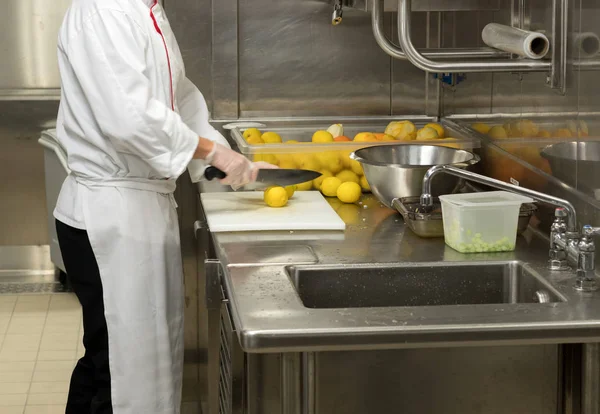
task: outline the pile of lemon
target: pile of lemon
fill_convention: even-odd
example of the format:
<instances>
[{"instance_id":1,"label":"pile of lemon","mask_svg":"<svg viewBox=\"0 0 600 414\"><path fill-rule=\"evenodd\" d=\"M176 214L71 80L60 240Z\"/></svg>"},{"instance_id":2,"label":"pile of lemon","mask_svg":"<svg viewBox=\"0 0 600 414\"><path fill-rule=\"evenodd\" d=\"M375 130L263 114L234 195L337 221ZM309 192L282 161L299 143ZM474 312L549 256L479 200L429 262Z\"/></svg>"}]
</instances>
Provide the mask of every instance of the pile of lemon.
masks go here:
<instances>
[{"instance_id":1,"label":"pile of lemon","mask_svg":"<svg viewBox=\"0 0 600 414\"><path fill-rule=\"evenodd\" d=\"M362 192L370 192L370 187L361 164L349 157L351 153L367 144L372 145L378 142L403 141L424 141L439 140L452 141L454 138L446 138L446 131L440 124L430 123L419 130L411 121L394 121L389 124L383 133L360 132L351 139L344 135L344 130L342 124L334 124L326 130L321 130L314 133L310 142L299 142L295 140L283 141L281 136L275 132L262 132L256 128L249 128L243 132L243 137L249 145L276 144L329 144L355 142L357 146L351 149L314 152L310 151L282 153L276 153L255 154L253 161L263 161L287 169L301 169L321 172L321 176L314 180L297 185L293 190L298 191L318 190L328 197L336 197L344 203L356 203L360 198ZM265 202L272 207L284 207L291 196L285 199L284 194L286 189L279 187L273 187L265 191Z\"/></svg>"},{"instance_id":2,"label":"pile of lemon","mask_svg":"<svg viewBox=\"0 0 600 414\"><path fill-rule=\"evenodd\" d=\"M530 138L554 138L558 139L565 138L584 138L589 136L589 129L587 124L584 120L572 121L568 121L564 124L559 125L550 130L546 129L542 126L530 120L525 119L500 125L490 125L483 123L477 123L470 125L473 129L493 139Z\"/></svg>"}]
</instances>

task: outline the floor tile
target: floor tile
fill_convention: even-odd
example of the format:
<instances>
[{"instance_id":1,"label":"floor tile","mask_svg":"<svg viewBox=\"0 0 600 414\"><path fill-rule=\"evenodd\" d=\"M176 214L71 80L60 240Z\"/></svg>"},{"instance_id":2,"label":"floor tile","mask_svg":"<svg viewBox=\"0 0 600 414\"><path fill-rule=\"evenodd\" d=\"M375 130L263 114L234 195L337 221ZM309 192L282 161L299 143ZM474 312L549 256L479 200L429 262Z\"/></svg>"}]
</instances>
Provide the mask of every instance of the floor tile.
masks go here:
<instances>
[{"instance_id":1,"label":"floor tile","mask_svg":"<svg viewBox=\"0 0 600 414\"><path fill-rule=\"evenodd\" d=\"M33 372L35 365L35 361L30 361L26 362L0 362L0 373L7 372L26 371Z\"/></svg>"},{"instance_id":2,"label":"floor tile","mask_svg":"<svg viewBox=\"0 0 600 414\"><path fill-rule=\"evenodd\" d=\"M12 362L31 361L35 361L37 357L38 352L34 351L24 351L0 350L0 362Z\"/></svg>"},{"instance_id":3,"label":"floor tile","mask_svg":"<svg viewBox=\"0 0 600 414\"><path fill-rule=\"evenodd\" d=\"M41 340L40 350L45 351L76 351L79 341L79 333L44 333Z\"/></svg>"},{"instance_id":4,"label":"floor tile","mask_svg":"<svg viewBox=\"0 0 600 414\"><path fill-rule=\"evenodd\" d=\"M29 390L30 386L30 382L4 382L0 384L0 399L3 399L5 395L12 394L27 394Z\"/></svg>"},{"instance_id":5,"label":"floor tile","mask_svg":"<svg viewBox=\"0 0 600 414\"><path fill-rule=\"evenodd\" d=\"M65 405L29 405L25 407L24 414L65 414Z\"/></svg>"},{"instance_id":6,"label":"floor tile","mask_svg":"<svg viewBox=\"0 0 600 414\"><path fill-rule=\"evenodd\" d=\"M24 412L25 408L24 406L20 406L4 407L0 406L0 414L23 414Z\"/></svg>"},{"instance_id":7,"label":"floor tile","mask_svg":"<svg viewBox=\"0 0 600 414\"><path fill-rule=\"evenodd\" d=\"M41 338L42 338L41 334L9 334L5 336L3 344L1 350L27 351L36 351L40 348Z\"/></svg>"},{"instance_id":8,"label":"floor tile","mask_svg":"<svg viewBox=\"0 0 600 414\"><path fill-rule=\"evenodd\" d=\"M62 405L62 406L66 405L67 399L67 391L62 393L53 393L35 394L31 394L28 396L27 403L28 406L39 405Z\"/></svg>"},{"instance_id":9,"label":"floor tile","mask_svg":"<svg viewBox=\"0 0 600 414\"><path fill-rule=\"evenodd\" d=\"M0 333L0 349L2 349L2 345L4 341L5 335Z\"/></svg>"},{"instance_id":10,"label":"floor tile","mask_svg":"<svg viewBox=\"0 0 600 414\"><path fill-rule=\"evenodd\" d=\"M10 317L0 317L0 333L5 334L9 326L10 322Z\"/></svg>"},{"instance_id":11,"label":"floor tile","mask_svg":"<svg viewBox=\"0 0 600 414\"><path fill-rule=\"evenodd\" d=\"M29 383L31 382L33 375L33 370L29 371L24 371L4 372L0 372L0 387L4 383L26 382Z\"/></svg>"},{"instance_id":12,"label":"floor tile","mask_svg":"<svg viewBox=\"0 0 600 414\"><path fill-rule=\"evenodd\" d=\"M51 299L52 295L48 294L22 294L17 296L17 303L36 303L49 304Z\"/></svg>"},{"instance_id":13,"label":"floor tile","mask_svg":"<svg viewBox=\"0 0 600 414\"><path fill-rule=\"evenodd\" d=\"M29 391L29 395L36 394L59 393L68 393L69 389L69 382L32 382Z\"/></svg>"},{"instance_id":14,"label":"floor tile","mask_svg":"<svg viewBox=\"0 0 600 414\"><path fill-rule=\"evenodd\" d=\"M68 361L76 359L76 352L72 351L40 351L38 357L37 356L38 361Z\"/></svg>"},{"instance_id":15,"label":"floor tile","mask_svg":"<svg viewBox=\"0 0 600 414\"><path fill-rule=\"evenodd\" d=\"M35 370L33 376L33 382L69 382L71 378L72 372L72 368L67 370L45 371L41 371Z\"/></svg>"},{"instance_id":16,"label":"floor tile","mask_svg":"<svg viewBox=\"0 0 600 414\"><path fill-rule=\"evenodd\" d=\"M36 371L58 371L71 370L75 367L76 361L74 360L69 360L67 361L37 361L35 368ZM33 368L32 371L33 373Z\"/></svg>"},{"instance_id":17,"label":"floor tile","mask_svg":"<svg viewBox=\"0 0 600 414\"><path fill-rule=\"evenodd\" d=\"M0 312L6 313L7 312L11 312L13 311L16 304L16 301L15 303L7 302L0 302Z\"/></svg>"},{"instance_id":18,"label":"floor tile","mask_svg":"<svg viewBox=\"0 0 600 414\"><path fill-rule=\"evenodd\" d=\"M17 302L14 308L13 313L22 313L43 312L47 312L49 304L41 302Z\"/></svg>"},{"instance_id":19,"label":"floor tile","mask_svg":"<svg viewBox=\"0 0 600 414\"><path fill-rule=\"evenodd\" d=\"M3 395L0 399L0 407L11 406L25 406L25 405L27 398L27 394L12 394L10 395Z\"/></svg>"}]
</instances>

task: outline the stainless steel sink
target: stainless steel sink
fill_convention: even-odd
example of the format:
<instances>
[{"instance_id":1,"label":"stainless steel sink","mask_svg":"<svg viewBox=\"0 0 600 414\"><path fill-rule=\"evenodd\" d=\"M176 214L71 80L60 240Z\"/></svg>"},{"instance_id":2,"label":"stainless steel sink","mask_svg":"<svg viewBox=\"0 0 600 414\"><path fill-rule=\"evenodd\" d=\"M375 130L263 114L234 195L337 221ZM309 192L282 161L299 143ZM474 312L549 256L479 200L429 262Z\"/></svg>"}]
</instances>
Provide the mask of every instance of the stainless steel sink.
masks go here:
<instances>
[{"instance_id":1,"label":"stainless steel sink","mask_svg":"<svg viewBox=\"0 0 600 414\"><path fill-rule=\"evenodd\" d=\"M420 307L427 306L497 304L538 303L562 302L567 300L542 278L531 270L523 262L504 262L464 263L448 264L422 263L406 265L360 265L338 266L308 266L288 267L288 273L305 307L310 308Z\"/></svg>"}]
</instances>

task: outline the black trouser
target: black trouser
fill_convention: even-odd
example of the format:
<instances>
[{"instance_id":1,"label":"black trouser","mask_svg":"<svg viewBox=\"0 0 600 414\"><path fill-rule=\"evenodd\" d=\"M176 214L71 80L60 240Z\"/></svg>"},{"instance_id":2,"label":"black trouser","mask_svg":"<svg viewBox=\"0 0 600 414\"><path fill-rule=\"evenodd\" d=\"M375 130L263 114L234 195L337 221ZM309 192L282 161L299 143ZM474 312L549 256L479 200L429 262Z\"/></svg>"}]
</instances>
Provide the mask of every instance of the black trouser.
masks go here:
<instances>
[{"instance_id":1,"label":"black trouser","mask_svg":"<svg viewBox=\"0 0 600 414\"><path fill-rule=\"evenodd\" d=\"M78 362L72 375L66 410L66 414L103 414L112 413L107 327L104 313L103 292L99 269L86 231L73 228L61 222L56 221L57 234L65 267L73 289L83 309L83 323L84 331L83 342L85 349L85 354Z\"/></svg>"}]
</instances>

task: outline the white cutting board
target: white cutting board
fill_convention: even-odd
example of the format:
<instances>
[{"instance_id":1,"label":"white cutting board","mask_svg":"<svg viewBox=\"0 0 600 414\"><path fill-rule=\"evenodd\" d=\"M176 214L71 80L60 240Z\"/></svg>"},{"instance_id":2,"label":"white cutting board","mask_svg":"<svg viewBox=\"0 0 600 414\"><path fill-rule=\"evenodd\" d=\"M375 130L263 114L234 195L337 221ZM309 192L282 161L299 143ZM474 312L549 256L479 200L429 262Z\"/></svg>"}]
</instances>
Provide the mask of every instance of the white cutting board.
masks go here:
<instances>
[{"instance_id":1,"label":"white cutting board","mask_svg":"<svg viewBox=\"0 0 600 414\"><path fill-rule=\"evenodd\" d=\"M319 191L297 191L284 208L270 208L263 202L263 191L250 191L248 192L210 193L201 193L201 198L208 223L211 232L267 231L332 230L345 230L345 224Z\"/></svg>"}]
</instances>

